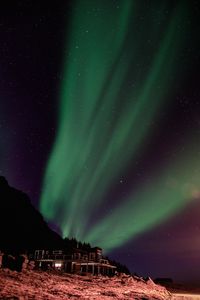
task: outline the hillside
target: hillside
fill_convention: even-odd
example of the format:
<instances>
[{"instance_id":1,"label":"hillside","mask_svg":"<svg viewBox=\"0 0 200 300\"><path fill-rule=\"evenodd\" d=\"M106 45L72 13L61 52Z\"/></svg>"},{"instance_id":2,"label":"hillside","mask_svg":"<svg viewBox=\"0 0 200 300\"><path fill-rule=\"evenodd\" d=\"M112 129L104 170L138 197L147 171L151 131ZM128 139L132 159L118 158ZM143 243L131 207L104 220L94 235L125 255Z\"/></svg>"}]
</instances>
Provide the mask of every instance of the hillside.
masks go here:
<instances>
[{"instance_id":1,"label":"hillside","mask_svg":"<svg viewBox=\"0 0 200 300\"><path fill-rule=\"evenodd\" d=\"M0 223L0 249L10 251L19 251L30 250L38 248L51 248L56 246L58 247L62 245L63 241L61 237L56 233L50 229L40 213L33 207L30 200L26 194L12 187L10 187L7 181L4 177L0 176L0 210L1 214Z\"/></svg>"}]
</instances>

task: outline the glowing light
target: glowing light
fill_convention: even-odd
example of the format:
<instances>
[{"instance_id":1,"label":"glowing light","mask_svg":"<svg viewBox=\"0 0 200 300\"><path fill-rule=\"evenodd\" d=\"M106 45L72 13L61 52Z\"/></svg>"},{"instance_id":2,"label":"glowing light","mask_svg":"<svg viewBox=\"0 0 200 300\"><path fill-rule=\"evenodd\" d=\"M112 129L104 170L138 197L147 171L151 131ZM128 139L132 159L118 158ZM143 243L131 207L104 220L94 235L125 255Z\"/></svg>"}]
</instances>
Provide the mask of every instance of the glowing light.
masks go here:
<instances>
[{"instance_id":1,"label":"glowing light","mask_svg":"<svg viewBox=\"0 0 200 300\"><path fill-rule=\"evenodd\" d=\"M61 268L62 267L62 263L55 263L55 267L57 268Z\"/></svg>"},{"instance_id":2,"label":"glowing light","mask_svg":"<svg viewBox=\"0 0 200 300\"><path fill-rule=\"evenodd\" d=\"M120 2L120 9L117 9L113 1L76 1L72 19L68 50L68 55L64 63L60 97L59 125L56 139L47 165L41 198L41 210L44 216L60 225L64 236L75 236L80 240L86 239L95 244L99 242L106 249L119 246L135 235L160 222L178 209L181 204L182 195L172 188L164 193L165 203L159 201L164 182L152 180L152 186L145 186L136 196L133 192L123 200L119 207L113 210L113 214L107 216L92 229L88 230L90 218L94 211L101 209L109 189L138 153L150 137L152 132L151 121L160 117L159 113L170 99L170 87L173 83L178 68L176 58L182 39L179 28L184 19L185 7L183 3L176 7L167 24L166 28L158 26L154 22L143 24L139 33L134 22L141 7L133 1L129 0ZM148 215L144 212L145 198L153 198ZM162 13L166 8L160 4L161 13L156 22L162 23ZM118 234L113 236L111 229L116 223ZM173 204L166 199L173 197L178 197L178 201ZM153 42L144 45L144 41L148 37ZM136 221L136 226L131 223L132 218ZM103 241L104 234L108 237ZM141 40L141 32L144 36Z\"/></svg>"},{"instance_id":3,"label":"glowing light","mask_svg":"<svg viewBox=\"0 0 200 300\"><path fill-rule=\"evenodd\" d=\"M200 141L199 139L194 143L191 142L191 145L185 155L171 162L166 170L157 177L150 180L148 182L140 191L136 193L132 190L132 195L127 199L122 200L120 206L119 206L99 222L85 237L86 240L95 244L100 244L107 252L126 243L131 237L134 238L140 234L149 230L161 223L171 216L177 213L180 209L185 207L192 199L200 199L199 187L200 183L200 165L196 163L198 162L200 157ZM188 161L189 153L190 155L190 161ZM193 158L191 161L191 155Z\"/></svg>"}]
</instances>

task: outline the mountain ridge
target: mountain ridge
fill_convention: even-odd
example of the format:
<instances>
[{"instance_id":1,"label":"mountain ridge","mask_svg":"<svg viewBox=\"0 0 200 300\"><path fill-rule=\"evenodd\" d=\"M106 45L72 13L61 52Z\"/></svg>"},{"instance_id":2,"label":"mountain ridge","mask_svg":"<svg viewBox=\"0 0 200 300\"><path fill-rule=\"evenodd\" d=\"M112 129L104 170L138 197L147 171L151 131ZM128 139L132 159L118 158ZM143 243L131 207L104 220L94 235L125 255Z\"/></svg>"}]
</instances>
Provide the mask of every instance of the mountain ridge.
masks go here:
<instances>
[{"instance_id":1,"label":"mountain ridge","mask_svg":"<svg viewBox=\"0 0 200 300\"><path fill-rule=\"evenodd\" d=\"M8 182L4 176L0 176L0 210L1 214L0 221L0 234L1 238L0 243L0 250L15 251L33 250L37 248L52 248L56 246L62 246L63 242L62 238L58 234L48 227L40 212L32 205L29 197L25 193L10 186L9 186Z\"/></svg>"}]
</instances>

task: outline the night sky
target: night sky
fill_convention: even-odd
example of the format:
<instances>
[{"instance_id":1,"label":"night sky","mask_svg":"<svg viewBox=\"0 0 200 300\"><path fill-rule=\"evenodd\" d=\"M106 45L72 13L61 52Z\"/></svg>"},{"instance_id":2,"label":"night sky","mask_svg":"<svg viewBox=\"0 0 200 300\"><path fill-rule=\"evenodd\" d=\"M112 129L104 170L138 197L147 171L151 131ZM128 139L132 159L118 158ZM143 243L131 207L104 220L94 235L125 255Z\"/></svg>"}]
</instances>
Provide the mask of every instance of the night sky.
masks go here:
<instances>
[{"instance_id":1,"label":"night sky","mask_svg":"<svg viewBox=\"0 0 200 300\"><path fill-rule=\"evenodd\" d=\"M49 1L0 1L0 90L1 94L0 109L0 175L5 176L11 185L26 192L51 226L63 235L76 238L102 247L110 257L126 264L132 272L155 277L161 276L190 281L200 279L200 87L200 34L200 4L196 1L101 0Z\"/></svg>"}]
</instances>

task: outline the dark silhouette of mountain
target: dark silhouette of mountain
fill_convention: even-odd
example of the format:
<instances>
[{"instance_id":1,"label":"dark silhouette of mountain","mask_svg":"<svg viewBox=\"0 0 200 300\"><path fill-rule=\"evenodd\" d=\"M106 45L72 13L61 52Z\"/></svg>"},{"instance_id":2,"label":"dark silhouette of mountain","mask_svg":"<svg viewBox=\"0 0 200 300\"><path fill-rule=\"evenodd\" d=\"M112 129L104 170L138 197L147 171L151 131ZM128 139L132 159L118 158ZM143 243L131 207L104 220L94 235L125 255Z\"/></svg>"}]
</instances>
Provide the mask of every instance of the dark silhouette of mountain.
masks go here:
<instances>
[{"instance_id":1,"label":"dark silhouette of mountain","mask_svg":"<svg viewBox=\"0 0 200 300\"><path fill-rule=\"evenodd\" d=\"M58 247L62 247L63 241L61 237L56 233L50 229L40 213L34 208L30 201L29 197L24 193L16 189L9 186L7 181L4 177L0 176L0 249L4 251L21 251L30 251L39 248L45 249Z\"/></svg>"}]
</instances>

